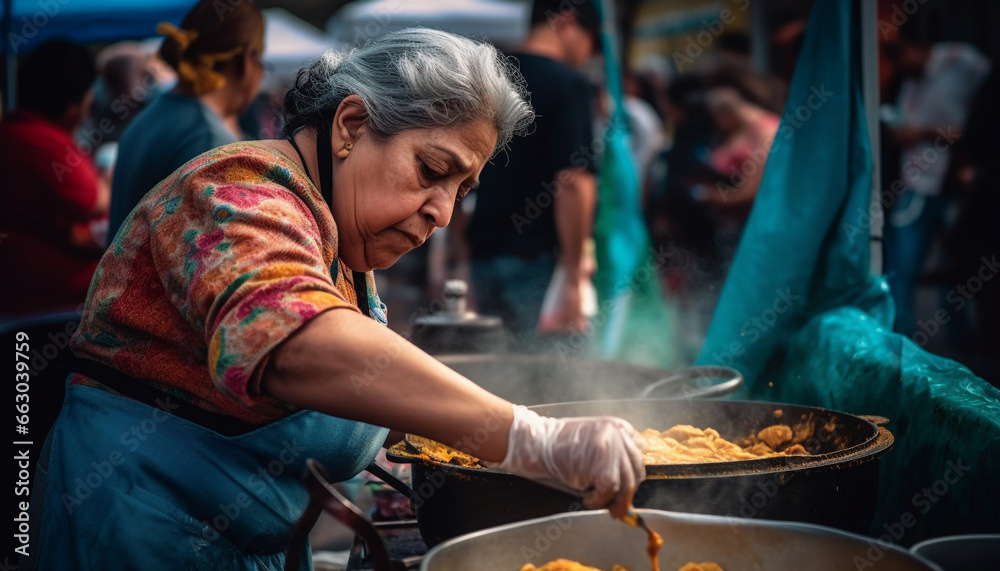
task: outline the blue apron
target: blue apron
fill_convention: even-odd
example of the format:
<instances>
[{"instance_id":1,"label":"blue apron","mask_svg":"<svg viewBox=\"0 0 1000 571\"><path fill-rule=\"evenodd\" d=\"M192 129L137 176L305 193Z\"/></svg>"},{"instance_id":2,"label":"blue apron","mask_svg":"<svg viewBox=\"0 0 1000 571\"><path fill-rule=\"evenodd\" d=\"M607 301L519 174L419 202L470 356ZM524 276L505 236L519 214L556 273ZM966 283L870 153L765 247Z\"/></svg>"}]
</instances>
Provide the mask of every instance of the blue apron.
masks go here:
<instances>
[{"instance_id":1,"label":"blue apron","mask_svg":"<svg viewBox=\"0 0 1000 571\"><path fill-rule=\"evenodd\" d=\"M144 403L89 386L68 385L63 408L51 432L48 469L35 570L80 570L141 569L145 571L174 570L282 570L287 537L309 498L299 479L307 457L316 458L329 470L332 482L347 479L358 473L373 459L386 435L385 429L309 411L300 412L242 435L228 437ZM303 569L310 569L309 557L304 557Z\"/></svg>"},{"instance_id":2,"label":"blue apron","mask_svg":"<svg viewBox=\"0 0 1000 571\"><path fill-rule=\"evenodd\" d=\"M38 488L45 489L35 570L79 571L92 570L283 570L287 540L309 497L299 480L307 458L316 458L327 470L331 481L349 480L373 460L389 430L306 410L237 436L228 436L145 403L89 386L68 385L62 410L49 436L48 470ZM352 273L360 312L385 325L385 307L368 285L365 273ZM332 205L332 149L321 144L317 150L323 199ZM318 140L330 141L329 124L323 123ZM301 569L311 570L311 561L306 552ZM306 164L293 138L288 139ZM127 383L136 391L147 385Z\"/></svg>"}]
</instances>

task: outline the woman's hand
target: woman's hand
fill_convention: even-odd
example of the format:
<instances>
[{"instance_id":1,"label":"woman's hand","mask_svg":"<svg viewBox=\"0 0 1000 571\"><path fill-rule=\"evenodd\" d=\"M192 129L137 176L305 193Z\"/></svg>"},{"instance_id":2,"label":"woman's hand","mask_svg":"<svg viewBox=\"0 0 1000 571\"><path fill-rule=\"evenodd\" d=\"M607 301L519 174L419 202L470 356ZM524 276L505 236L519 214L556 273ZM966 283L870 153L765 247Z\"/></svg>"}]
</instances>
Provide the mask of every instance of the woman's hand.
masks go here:
<instances>
[{"instance_id":1,"label":"woman's hand","mask_svg":"<svg viewBox=\"0 0 1000 571\"><path fill-rule=\"evenodd\" d=\"M609 507L613 517L621 518L630 504L636 488L646 475L641 452L644 442L629 423L620 418L608 417L556 418L542 417L522 406L515 406L513 423L510 430L506 458L497 466L501 469L527 478L540 479L550 478L581 491L593 489L583 497L585 505L592 508Z\"/></svg>"}]
</instances>

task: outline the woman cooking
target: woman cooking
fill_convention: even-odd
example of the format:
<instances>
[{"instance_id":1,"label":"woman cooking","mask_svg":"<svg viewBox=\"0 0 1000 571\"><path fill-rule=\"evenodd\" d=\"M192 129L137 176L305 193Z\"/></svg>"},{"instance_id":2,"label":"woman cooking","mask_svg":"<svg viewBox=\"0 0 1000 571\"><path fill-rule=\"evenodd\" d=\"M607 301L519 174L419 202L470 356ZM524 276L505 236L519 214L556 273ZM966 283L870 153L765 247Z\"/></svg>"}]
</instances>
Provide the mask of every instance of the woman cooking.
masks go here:
<instances>
[{"instance_id":1,"label":"woman cooking","mask_svg":"<svg viewBox=\"0 0 1000 571\"><path fill-rule=\"evenodd\" d=\"M413 29L392 33L343 57L330 53L300 73L284 102L288 139L226 145L194 158L154 188L127 218L95 273L79 330L71 342L78 359L60 416L49 436L33 497L44 495L35 569L281 569L286 539L307 498L298 480L305 458L316 457L336 480L350 478L370 463L391 427L451 444L520 476L555 480L582 490L594 486L585 503L622 516L644 471L636 433L628 423L615 417L547 419L486 392L385 328L385 309L378 299L371 270L387 267L449 222L455 202L475 186L485 162L534 119L518 76L491 46L433 30Z\"/></svg>"}]
</instances>

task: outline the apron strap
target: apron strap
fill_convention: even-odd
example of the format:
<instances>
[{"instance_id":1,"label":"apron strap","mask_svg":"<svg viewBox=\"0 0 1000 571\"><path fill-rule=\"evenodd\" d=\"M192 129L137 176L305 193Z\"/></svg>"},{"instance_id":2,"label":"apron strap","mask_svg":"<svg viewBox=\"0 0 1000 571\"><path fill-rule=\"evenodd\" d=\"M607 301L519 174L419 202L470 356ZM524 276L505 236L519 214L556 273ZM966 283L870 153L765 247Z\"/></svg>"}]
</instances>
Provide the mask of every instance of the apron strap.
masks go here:
<instances>
[{"instance_id":1,"label":"apron strap","mask_svg":"<svg viewBox=\"0 0 1000 571\"><path fill-rule=\"evenodd\" d=\"M73 357L70 370L84 375L132 399L174 415L226 436L238 436L249 432L260 427L231 416L212 412L191 403L182 400L156 388L144 381L127 375L112 367L90 359Z\"/></svg>"},{"instance_id":2,"label":"apron strap","mask_svg":"<svg viewBox=\"0 0 1000 571\"><path fill-rule=\"evenodd\" d=\"M362 272L354 272L352 269L353 280L353 284L355 291L358 306L364 316L371 318L370 307L366 278L366 274Z\"/></svg>"},{"instance_id":3,"label":"apron strap","mask_svg":"<svg viewBox=\"0 0 1000 571\"><path fill-rule=\"evenodd\" d=\"M331 123L323 119L317 130L317 160L320 179L321 193L332 213L332 191L332 150L330 142L331 134ZM356 272L352 271L354 288L358 306L364 316L371 318L370 304L368 296L367 283L364 272ZM305 157L294 139L294 134L285 137L298 154L305 168L306 162Z\"/></svg>"},{"instance_id":4,"label":"apron strap","mask_svg":"<svg viewBox=\"0 0 1000 571\"><path fill-rule=\"evenodd\" d=\"M317 160L319 172L321 191L324 200L332 210L333 193L332 184L332 172L333 156L331 138L332 134L331 129L331 122L324 118L320 122L317 132L317 140L316 144L317 154Z\"/></svg>"}]
</instances>

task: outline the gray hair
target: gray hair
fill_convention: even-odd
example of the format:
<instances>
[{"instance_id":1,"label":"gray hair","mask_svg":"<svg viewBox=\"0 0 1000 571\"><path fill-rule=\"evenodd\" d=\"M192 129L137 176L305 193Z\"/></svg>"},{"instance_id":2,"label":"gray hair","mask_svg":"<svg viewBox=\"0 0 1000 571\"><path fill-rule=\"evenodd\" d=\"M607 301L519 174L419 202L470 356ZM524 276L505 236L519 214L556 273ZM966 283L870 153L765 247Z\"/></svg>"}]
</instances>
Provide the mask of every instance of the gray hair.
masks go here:
<instances>
[{"instance_id":1,"label":"gray hair","mask_svg":"<svg viewBox=\"0 0 1000 571\"><path fill-rule=\"evenodd\" d=\"M520 73L495 47L452 34L427 28L409 28L387 34L345 54L328 51L316 62L299 71L293 86L284 97L285 133L293 133L300 128L317 128L324 122L329 124L342 100L353 93L362 99L368 114L368 128L376 139L385 140L407 129L438 127L485 119L494 123L499 134L494 152L506 147L514 135L524 134L535 118Z\"/></svg>"}]
</instances>

